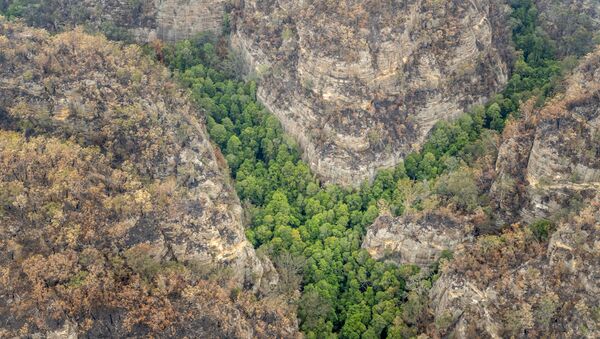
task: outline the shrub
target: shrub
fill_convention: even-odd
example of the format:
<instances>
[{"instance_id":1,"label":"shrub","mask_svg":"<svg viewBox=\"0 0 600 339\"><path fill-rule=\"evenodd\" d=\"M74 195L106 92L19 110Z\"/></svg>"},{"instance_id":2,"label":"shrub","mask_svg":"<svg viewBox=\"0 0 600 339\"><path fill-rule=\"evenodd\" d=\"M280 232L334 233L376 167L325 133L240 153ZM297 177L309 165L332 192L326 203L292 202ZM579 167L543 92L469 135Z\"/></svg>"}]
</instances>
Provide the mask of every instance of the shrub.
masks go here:
<instances>
[{"instance_id":1,"label":"shrub","mask_svg":"<svg viewBox=\"0 0 600 339\"><path fill-rule=\"evenodd\" d=\"M539 220L528 226L538 241L547 241L555 228L554 224L548 220Z\"/></svg>"}]
</instances>

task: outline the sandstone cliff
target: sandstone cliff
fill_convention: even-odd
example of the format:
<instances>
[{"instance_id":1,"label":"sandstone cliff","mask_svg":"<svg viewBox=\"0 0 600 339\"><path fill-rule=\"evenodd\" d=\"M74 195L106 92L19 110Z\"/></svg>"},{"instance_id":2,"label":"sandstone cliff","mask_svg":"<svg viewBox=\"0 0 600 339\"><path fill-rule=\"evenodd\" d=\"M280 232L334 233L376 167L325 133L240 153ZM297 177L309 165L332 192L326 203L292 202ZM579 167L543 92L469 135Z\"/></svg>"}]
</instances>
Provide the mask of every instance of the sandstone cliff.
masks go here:
<instances>
[{"instance_id":1,"label":"sandstone cliff","mask_svg":"<svg viewBox=\"0 0 600 339\"><path fill-rule=\"evenodd\" d=\"M455 117L472 104L483 102L506 82L510 49L506 18L507 11L503 1L406 1L402 2L349 0L334 2L312 1L251 1L243 1L236 9L233 45L241 50L256 75L261 79L259 95L265 105L278 116L287 131L298 140L312 169L325 180L353 186L372 177L378 168L394 166L405 155L418 147L436 121Z\"/></svg>"},{"instance_id":2,"label":"sandstone cliff","mask_svg":"<svg viewBox=\"0 0 600 339\"><path fill-rule=\"evenodd\" d=\"M421 215L411 215L400 217L382 216L378 217L372 226L370 226L362 245L374 259L390 261L399 264L412 264L427 268L434 263L439 260L444 251L454 252L460 245L473 239L473 228L469 226L467 222L449 214L433 212Z\"/></svg>"},{"instance_id":3,"label":"sandstone cliff","mask_svg":"<svg viewBox=\"0 0 600 339\"><path fill-rule=\"evenodd\" d=\"M38 26L54 31L69 29L77 25L84 25L95 30L100 30L113 38L132 38L139 42L146 42L156 39L175 41L192 37L201 32L211 31L217 33L221 32L225 15L225 0L103 0L52 0L42 1L35 0L23 2L18 13L31 25ZM21 4L17 1L8 1L7 6L11 4Z\"/></svg>"},{"instance_id":4,"label":"sandstone cliff","mask_svg":"<svg viewBox=\"0 0 600 339\"><path fill-rule=\"evenodd\" d=\"M557 218L580 205L594 196L600 187L600 150L599 146L600 110L600 102L598 95L600 88L600 50L586 57L582 64L568 80L566 92L553 99L541 111L526 107L522 110L526 116L523 120L510 124L505 131L497 162L497 178L491 192L498 211L499 222L505 223L515 222L522 218L528 223L541 218Z\"/></svg>"},{"instance_id":5,"label":"sandstone cliff","mask_svg":"<svg viewBox=\"0 0 600 339\"><path fill-rule=\"evenodd\" d=\"M143 55L139 47L121 45L78 31L51 36L44 31L9 23L0 16L0 126L3 130L0 140L0 248L3 254L0 259L0 337L48 332L64 325L66 330L93 336L122 336L151 334L199 336L203 337L293 335L296 327L292 313L279 311L279 306L257 304L247 292L239 293L239 303L229 297L229 289L244 287L267 292L277 275L268 259L259 259L245 237L241 206L230 184L224 162L210 143L200 113L193 108L186 95L172 82L166 69ZM217 273L221 275L222 287L203 280Z\"/></svg>"},{"instance_id":6,"label":"sandstone cliff","mask_svg":"<svg viewBox=\"0 0 600 339\"><path fill-rule=\"evenodd\" d=\"M517 229L500 236L484 236L464 254L459 255L446 267L431 291L432 307L435 327L431 327L432 334L462 338L479 337L497 338L508 337L524 338L533 337L560 337L597 338L600 334L600 287L598 283L600 256L598 247L600 231L600 201L595 200L577 216L561 224L548 242L542 242L525 229Z\"/></svg>"},{"instance_id":7,"label":"sandstone cliff","mask_svg":"<svg viewBox=\"0 0 600 339\"><path fill-rule=\"evenodd\" d=\"M408 153L418 148L437 120L454 118L473 104L483 102L506 83L511 52L507 22L508 6L501 0L445 1L415 0L401 3L381 1L305 1L234 1L232 44L244 55L251 72L262 79L258 94L263 102L282 122L286 130L298 140L312 169L326 181L355 185L374 176L378 168L394 166ZM131 39L144 42L157 38L172 41L188 38L202 31L221 31L227 2L223 0L73 1L32 1L19 12L29 24L57 31L80 24L102 31L113 39Z\"/></svg>"},{"instance_id":8,"label":"sandstone cliff","mask_svg":"<svg viewBox=\"0 0 600 339\"><path fill-rule=\"evenodd\" d=\"M497 162L498 177L491 192L500 224L521 222L525 225L534 224L533 228L517 227L499 236L484 236L447 266L431 292L436 335L501 337L553 337L557 336L594 338L600 335L599 287L598 283L600 256L598 235L600 230L600 151L598 139L600 123L600 49L585 58L581 65L566 82L566 91L549 102L539 111L531 105L524 105L522 120L509 124L504 132L504 140ZM558 225L555 232L547 239L547 233L552 231L551 222L535 222L540 219L550 219Z\"/></svg>"}]
</instances>

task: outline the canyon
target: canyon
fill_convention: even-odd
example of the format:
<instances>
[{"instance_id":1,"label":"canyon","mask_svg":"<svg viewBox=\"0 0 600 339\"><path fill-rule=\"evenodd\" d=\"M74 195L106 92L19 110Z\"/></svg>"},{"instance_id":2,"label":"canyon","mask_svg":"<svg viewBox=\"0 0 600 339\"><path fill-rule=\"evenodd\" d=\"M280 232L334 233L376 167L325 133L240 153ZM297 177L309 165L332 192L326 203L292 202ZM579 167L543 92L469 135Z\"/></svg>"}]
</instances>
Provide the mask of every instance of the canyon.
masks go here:
<instances>
[{"instance_id":1,"label":"canyon","mask_svg":"<svg viewBox=\"0 0 600 339\"><path fill-rule=\"evenodd\" d=\"M600 39L600 2L588 0L537 0L528 14L532 27L517 27L513 4L502 0L441 1L429 0L384 1L200 0L0 1L0 41L0 251L0 309L0 336L75 337L79 336L242 337L316 337L322 333L376 335L451 337L599 337L600 253L600 49L583 57ZM557 75L525 95L497 129L485 120L490 104L513 100L497 94L513 85L515 69L530 67L515 31L530 29L552 42L551 53L539 63L556 61ZM439 123L460 118L482 129L464 148L439 161L439 171L424 179L409 176L402 159L421 149ZM188 62L206 48L230 65L169 64L164 52Z\"/></svg>"},{"instance_id":2,"label":"canyon","mask_svg":"<svg viewBox=\"0 0 600 339\"><path fill-rule=\"evenodd\" d=\"M434 124L440 120L451 120L475 105L484 103L506 83L512 58L508 21L509 7L501 0L459 1L423 1L393 2L345 0L337 3L314 1L238 1L227 7L223 0L199 1L132 1L110 0L61 3L53 0L36 7L38 12L26 13L26 22L52 30L58 30L83 24L117 38L146 42L156 39L178 41L205 31L220 32L226 19L232 31L231 43L245 61L247 76L259 80L259 96L263 104L279 118L285 129L299 144L310 167L325 182L354 186L373 178L378 169L395 166L409 153L418 149Z\"/></svg>"}]
</instances>

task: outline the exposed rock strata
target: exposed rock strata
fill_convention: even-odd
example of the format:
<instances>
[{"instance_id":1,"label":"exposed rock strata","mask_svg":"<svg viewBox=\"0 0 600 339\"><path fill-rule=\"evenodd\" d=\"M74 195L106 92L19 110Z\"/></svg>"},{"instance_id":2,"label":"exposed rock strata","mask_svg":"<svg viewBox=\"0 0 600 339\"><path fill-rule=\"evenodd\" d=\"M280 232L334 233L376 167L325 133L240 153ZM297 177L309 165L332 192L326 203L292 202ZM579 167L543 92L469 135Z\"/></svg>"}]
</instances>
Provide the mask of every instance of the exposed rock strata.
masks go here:
<instances>
[{"instance_id":1,"label":"exposed rock strata","mask_svg":"<svg viewBox=\"0 0 600 339\"><path fill-rule=\"evenodd\" d=\"M438 260L444 251L453 251L463 243L473 239L472 233L473 229L469 223L447 214L433 213L419 215L410 215L401 217L381 216L370 226L362 245L374 259L389 261L399 264L412 264L427 268Z\"/></svg>"},{"instance_id":2,"label":"exposed rock strata","mask_svg":"<svg viewBox=\"0 0 600 339\"><path fill-rule=\"evenodd\" d=\"M100 0L45 0L34 4L24 11L23 16L29 24L42 27L54 31L63 30L72 28L76 25L84 25L122 39L124 35L129 35L136 41L145 42L157 39L169 41L176 41L192 37L201 32L211 31L217 33L221 32L225 15L226 0Z\"/></svg>"},{"instance_id":3,"label":"exposed rock strata","mask_svg":"<svg viewBox=\"0 0 600 339\"><path fill-rule=\"evenodd\" d=\"M157 38L166 41L175 41L190 38L202 32L209 32L220 33L223 27L223 22L225 15L225 8L226 0L154 0L146 2L144 15L149 18L148 22L138 26L132 27L130 23L124 20L115 20L109 16L108 19L117 23L117 25L128 28L137 41L145 42L153 40ZM119 8L127 8L127 4L120 2ZM100 9L97 13L110 13L110 12Z\"/></svg>"},{"instance_id":4,"label":"exposed rock strata","mask_svg":"<svg viewBox=\"0 0 600 339\"><path fill-rule=\"evenodd\" d=\"M536 219L557 217L591 199L600 188L600 96L600 50L587 57L583 63L568 80L566 92L551 101L539 112L525 108L526 119L509 126L505 132L505 139L500 149L497 165L498 177L492 191L500 222L505 223L515 222L522 218L529 223Z\"/></svg>"},{"instance_id":5,"label":"exposed rock strata","mask_svg":"<svg viewBox=\"0 0 600 339\"><path fill-rule=\"evenodd\" d=\"M374 176L378 168L394 166L408 153L418 148L437 120L454 118L474 103L481 103L503 86L507 79L507 64L510 58L509 28L507 22L507 6L501 0L445 1L414 0L403 2L346 0L342 2L252 0L233 3L234 12L232 42L244 55L251 71L262 79L258 94L265 105L278 116L287 131L298 140L312 169L326 181L355 185ZM122 39L132 38L144 42L157 38L172 41L188 38L202 31L220 32L227 4L226 0L158 0L136 1L114 0L92 1L52 0L43 2L24 13L27 23L56 31L82 24L104 32L111 38Z\"/></svg>"},{"instance_id":6,"label":"exposed rock strata","mask_svg":"<svg viewBox=\"0 0 600 339\"><path fill-rule=\"evenodd\" d=\"M547 244L540 244L527 231L519 230L495 240L491 238L480 239L477 245L458 257L445 269L431 291L432 309L436 324L435 335L465 338L474 337L500 338L507 337L570 337L593 338L600 336L599 316L600 288L598 281L600 277L600 252L598 248L600 241L600 204L596 199L575 218L561 224Z\"/></svg>"},{"instance_id":7,"label":"exposed rock strata","mask_svg":"<svg viewBox=\"0 0 600 339\"><path fill-rule=\"evenodd\" d=\"M558 226L547 242L527 229L520 226L500 236L484 236L446 267L431 292L431 306L436 325L435 334L459 337L571 337L594 338L600 336L599 282L600 252L600 142L600 49L587 57L566 83L566 91L549 102L540 111L524 105L522 121L508 124L497 163L498 178L492 190L497 214L502 224L518 222L527 225L539 219L553 219Z\"/></svg>"},{"instance_id":8,"label":"exposed rock strata","mask_svg":"<svg viewBox=\"0 0 600 339\"><path fill-rule=\"evenodd\" d=\"M233 45L240 49L261 81L258 93L264 104L280 118L286 130L298 140L312 169L325 180L353 186L373 176L378 168L393 166L409 152L417 148L437 120L454 118L474 103L482 103L507 81L507 60L510 53L505 6L502 1L407 1L403 2L346 0L339 2L305 1L250 1L242 2L237 9Z\"/></svg>"}]
</instances>

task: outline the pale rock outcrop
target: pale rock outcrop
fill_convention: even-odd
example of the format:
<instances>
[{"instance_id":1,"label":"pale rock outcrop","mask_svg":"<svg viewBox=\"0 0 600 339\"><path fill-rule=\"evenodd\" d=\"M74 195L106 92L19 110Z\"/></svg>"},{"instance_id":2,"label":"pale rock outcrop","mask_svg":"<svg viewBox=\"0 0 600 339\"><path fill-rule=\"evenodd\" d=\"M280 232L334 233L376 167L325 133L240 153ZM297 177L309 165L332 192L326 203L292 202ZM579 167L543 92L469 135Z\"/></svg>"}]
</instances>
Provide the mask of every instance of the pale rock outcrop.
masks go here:
<instances>
[{"instance_id":1,"label":"pale rock outcrop","mask_svg":"<svg viewBox=\"0 0 600 339\"><path fill-rule=\"evenodd\" d=\"M146 42L158 39L169 41L175 41L190 38L201 32L208 32L221 33L225 16L226 0L45 0L43 1L28 1L32 4L22 14L28 24L45 28L52 31L58 31L72 28L78 25L83 25L103 32L113 38L131 38L138 42ZM8 4L14 1L9 0Z\"/></svg>"},{"instance_id":2,"label":"pale rock outcrop","mask_svg":"<svg viewBox=\"0 0 600 339\"><path fill-rule=\"evenodd\" d=\"M463 338L476 337L496 338L559 337L597 338L600 334L600 325L598 321L600 300L600 286L597 281L600 276L600 204L596 198L578 215L560 224L546 245L540 243L525 231L515 231L517 235L505 237L499 242L481 238L478 245L468 249L445 268L430 293L432 314L436 325L435 335ZM505 248L498 251L498 246Z\"/></svg>"},{"instance_id":3,"label":"pale rock outcrop","mask_svg":"<svg viewBox=\"0 0 600 339\"><path fill-rule=\"evenodd\" d=\"M538 125L529 158L527 169L527 178L531 200L530 211L526 211L526 220L550 216L561 208L578 203L570 199L578 199L580 203L594 196L600 188L600 51L586 58L583 64L569 80L565 97L557 101L550 102L541 113L546 119Z\"/></svg>"},{"instance_id":4,"label":"pale rock outcrop","mask_svg":"<svg viewBox=\"0 0 600 339\"><path fill-rule=\"evenodd\" d=\"M554 218L562 215L593 198L600 187L600 51L596 51L585 58L581 65L567 81L567 91L552 100L539 112L525 108L526 118L507 128L497 162L497 170L498 176L492 190L492 195L496 204L500 223L510 223L522 220L529 222L543 218Z\"/></svg>"},{"instance_id":5,"label":"pale rock outcrop","mask_svg":"<svg viewBox=\"0 0 600 339\"><path fill-rule=\"evenodd\" d=\"M447 214L433 212L424 214L395 217L385 215L378 217L368 230L362 245L372 257L378 260L383 260L399 264L412 264L427 268L438 260L444 251L452 252L464 243L473 240L473 228L469 222Z\"/></svg>"},{"instance_id":6,"label":"pale rock outcrop","mask_svg":"<svg viewBox=\"0 0 600 339\"><path fill-rule=\"evenodd\" d=\"M518 223L522 225L500 236L487 236L480 238L446 266L431 291L431 312L436 323L435 335L462 337L561 337L596 338L600 336L600 287L598 283L600 275L600 123L600 49L586 57L566 82L566 91L548 102L540 111L527 104L522 107L523 119L507 125L497 163L498 175L491 194L499 221L503 224ZM550 237L537 235L526 227L539 219L551 219L557 227L553 233L552 224L546 223Z\"/></svg>"},{"instance_id":7,"label":"pale rock outcrop","mask_svg":"<svg viewBox=\"0 0 600 339\"><path fill-rule=\"evenodd\" d=\"M154 18L153 24L148 27L144 26L137 28L132 28L132 32L138 41L145 42L157 38L166 41L177 41L193 37L199 33L204 32L209 32L220 33L223 27L223 21L225 17L225 10L226 0L154 0L151 9L150 15Z\"/></svg>"},{"instance_id":8,"label":"pale rock outcrop","mask_svg":"<svg viewBox=\"0 0 600 339\"><path fill-rule=\"evenodd\" d=\"M311 168L325 181L354 185L373 177L378 168L394 166L408 153L418 148L437 120L455 118L473 104L482 103L506 83L508 75L507 61L510 57L509 33L506 24L507 8L502 0L442 1L417 0L400 2L347 0L335 2L317 1L260 1L248 0L235 7L233 45L239 49L250 65L250 73L260 78L258 94L263 103L281 120L286 131L297 139Z\"/></svg>"}]
</instances>

